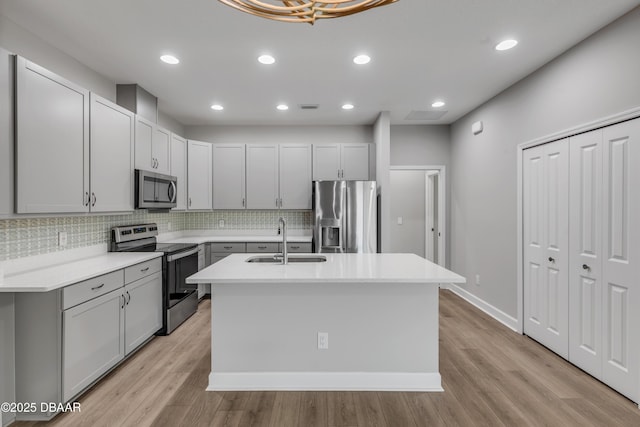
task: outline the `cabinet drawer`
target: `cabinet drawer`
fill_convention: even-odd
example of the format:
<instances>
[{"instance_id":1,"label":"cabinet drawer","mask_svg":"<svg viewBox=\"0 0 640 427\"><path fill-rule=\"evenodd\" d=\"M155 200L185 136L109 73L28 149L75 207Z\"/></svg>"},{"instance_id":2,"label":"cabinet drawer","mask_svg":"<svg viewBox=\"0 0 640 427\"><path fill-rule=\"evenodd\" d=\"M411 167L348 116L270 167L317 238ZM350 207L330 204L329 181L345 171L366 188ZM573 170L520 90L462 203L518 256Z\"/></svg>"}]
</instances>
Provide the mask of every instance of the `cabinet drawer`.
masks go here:
<instances>
[{"instance_id":1,"label":"cabinet drawer","mask_svg":"<svg viewBox=\"0 0 640 427\"><path fill-rule=\"evenodd\" d=\"M102 295L124 286L124 279L123 270L116 271L100 276L63 288L62 295L63 295L62 304L62 309L64 310Z\"/></svg>"},{"instance_id":2,"label":"cabinet drawer","mask_svg":"<svg viewBox=\"0 0 640 427\"><path fill-rule=\"evenodd\" d=\"M213 253L246 253L246 243L239 243L235 242L233 243L210 243L211 251Z\"/></svg>"},{"instance_id":3,"label":"cabinet drawer","mask_svg":"<svg viewBox=\"0 0 640 427\"><path fill-rule=\"evenodd\" d=\"M157 272L161 270L161 258L156 258L151 260L128 267L124 269L124 280L126 284L133 282L139 279Z\"/></svg>"},{"instance_id":4,"label":"cabinet drawer","mask_svg":"<svg viewBox=\"0 0 640 427\"><path fill-rule=\"evenodd\" d=\"M288 242L287 244L287 248L288 252L293 253L311 253L312 251L312 244L309 242Z\"/></svg>"},{"instance_id":5,"label":"cabinet drawer","mask_svg":"<svg viewBox=\"0 0 640 427\"><path fill-rule=\"evenodd\" d=\"M246 250L248 253L263 252L274 253L279 252L279 244L276 242L271 242L267 243L246 243Z\"/></svg>"}]
</instances>

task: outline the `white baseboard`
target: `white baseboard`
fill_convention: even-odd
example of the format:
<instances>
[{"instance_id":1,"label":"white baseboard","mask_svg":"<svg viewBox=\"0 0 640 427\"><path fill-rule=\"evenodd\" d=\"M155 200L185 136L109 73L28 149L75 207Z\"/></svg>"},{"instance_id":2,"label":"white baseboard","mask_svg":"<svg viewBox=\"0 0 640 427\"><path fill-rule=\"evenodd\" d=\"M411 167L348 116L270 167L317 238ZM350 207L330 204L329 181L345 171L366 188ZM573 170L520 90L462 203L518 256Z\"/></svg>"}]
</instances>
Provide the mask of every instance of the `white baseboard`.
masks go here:
<instances>
[{"instance_id":1,"label":"white baseboard","mask_svg":"<svg viewBox=\"0 0 640 427\"><path fill-rule=\"evenodd\" d=\"M290 391L403 391L438 392L443 391L440 373L389 373L367 372L244 372L218 373L210 372L208 391L265 391L269 390Z\"/></svg>"},{"instance_id":2,"label":"white baseboard","mask_svg":"<svg viewBox=\"0 0 640 427\"><path fill-rule=\"evenodd\" d=\"M454 284L442 284L441 288L450 290L455 294L484 312L509 328L518 333L518 320L495 307L462 288Z\"/></svg>"},{"instance_id":3,"label":"white baseboard","mask_svg":"<svg viewBox=\"0 0 640 427\"><path fill-rule=\"evenodd\" d=\"M16 421L16 416L11 414L8 416L4 417L4 415L2 414L0 414L0 419L2 427L6 427Z\"/></svg>"}]
</instances>

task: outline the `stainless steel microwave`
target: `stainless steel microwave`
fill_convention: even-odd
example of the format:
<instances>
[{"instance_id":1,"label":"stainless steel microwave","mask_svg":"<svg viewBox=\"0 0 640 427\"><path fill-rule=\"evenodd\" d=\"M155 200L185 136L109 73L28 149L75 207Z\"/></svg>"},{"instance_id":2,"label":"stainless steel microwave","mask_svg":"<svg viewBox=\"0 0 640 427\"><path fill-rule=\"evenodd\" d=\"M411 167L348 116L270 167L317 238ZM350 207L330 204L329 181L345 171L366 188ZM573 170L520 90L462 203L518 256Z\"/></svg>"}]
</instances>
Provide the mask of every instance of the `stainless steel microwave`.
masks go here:
<instances>
[{"instance_id":1,"label":"stainless steel microwave","mask_svg":"<svg viewBox=\"0 0 640 427\"><path fill-rule=\"evenodd\" d=\"M176 207L177 189L177 177L136 169L135 172L135 206L139 209L168 209Z\"/></svg>"}]
</instances>

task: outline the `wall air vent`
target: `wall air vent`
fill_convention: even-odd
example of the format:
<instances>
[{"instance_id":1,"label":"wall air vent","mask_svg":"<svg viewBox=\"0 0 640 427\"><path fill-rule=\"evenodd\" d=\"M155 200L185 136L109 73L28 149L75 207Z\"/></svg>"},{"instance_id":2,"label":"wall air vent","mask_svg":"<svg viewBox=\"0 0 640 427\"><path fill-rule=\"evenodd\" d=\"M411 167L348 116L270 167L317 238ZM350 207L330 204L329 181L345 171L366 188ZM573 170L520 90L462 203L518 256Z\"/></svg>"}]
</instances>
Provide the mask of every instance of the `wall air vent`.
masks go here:
<instances>
[{"instance_id":1,"label":"wall air vent","mask_svg":"<svg viewBox=\"0 0 640 427\"><path fill-rule=\"evenodd\" d=\"M299 106L301 110L316 110L319 108L319 104L300 104Z\"/></svg>"},{"instance_id":2,"label":"wall air vent","mask_svg":"<svg viewBox=\"0 0 640 427\"><path fill-rule=\"evenodd\" d=\"M426 111L412 110L405 118L405 120L437 120L443 117L448 111L440 111L442 110L434 111Z\"/></svg>"}]
</instances>

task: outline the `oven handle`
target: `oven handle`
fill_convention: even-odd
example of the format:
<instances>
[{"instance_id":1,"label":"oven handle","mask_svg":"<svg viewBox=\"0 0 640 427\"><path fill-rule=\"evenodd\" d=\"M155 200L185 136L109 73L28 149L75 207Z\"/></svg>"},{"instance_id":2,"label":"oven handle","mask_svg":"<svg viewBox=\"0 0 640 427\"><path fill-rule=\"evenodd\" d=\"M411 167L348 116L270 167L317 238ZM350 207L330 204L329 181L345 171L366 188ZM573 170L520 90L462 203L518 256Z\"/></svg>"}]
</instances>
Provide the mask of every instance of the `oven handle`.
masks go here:
<instances>
[{"instance_id":1,"label":"oven handle","mask_svg":"<svg viewBox=\"0 0 640 427\"><path fill-rule=\"evenodd\" d=\"M189 256L195 254L197 254L198 250L197 246L196 248L193 249L188 251L179 253L174 255L171 255L167 257L167 261L170 262Z\"/></svg>"}]
</instances>

